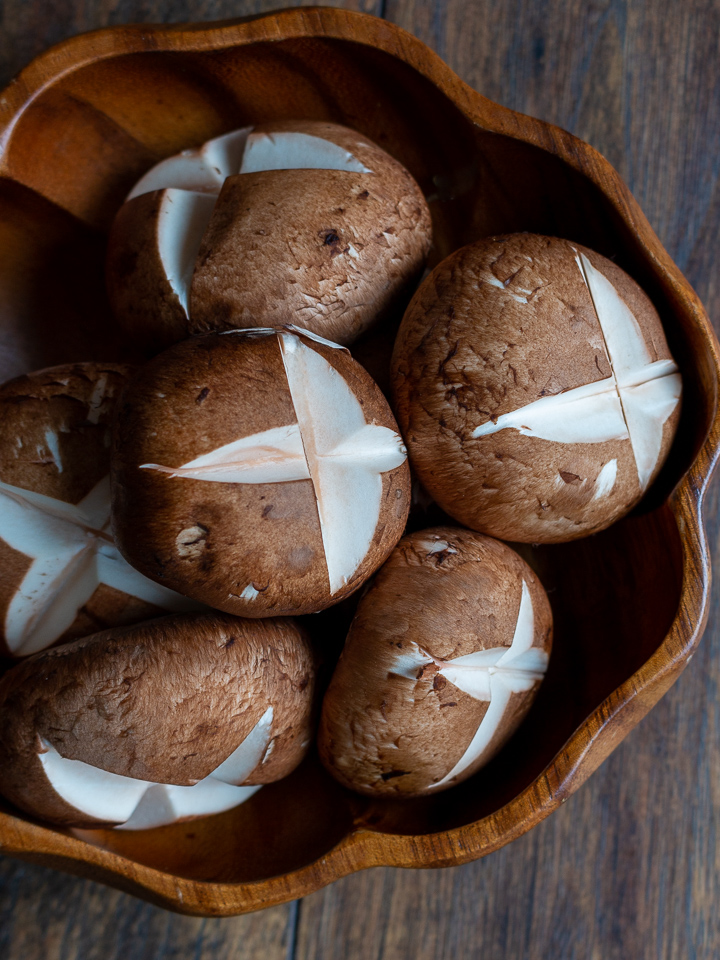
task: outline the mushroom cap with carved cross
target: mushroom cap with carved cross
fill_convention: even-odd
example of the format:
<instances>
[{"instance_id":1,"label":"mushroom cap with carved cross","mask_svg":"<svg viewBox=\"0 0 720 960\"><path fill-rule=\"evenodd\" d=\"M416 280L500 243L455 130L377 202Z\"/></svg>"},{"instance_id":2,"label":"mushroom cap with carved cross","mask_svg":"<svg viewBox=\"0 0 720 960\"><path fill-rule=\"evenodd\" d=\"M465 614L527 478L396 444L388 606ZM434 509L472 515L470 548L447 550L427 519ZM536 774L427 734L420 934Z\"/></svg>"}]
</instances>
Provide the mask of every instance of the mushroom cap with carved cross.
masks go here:
<instances>
[{"instance_id":1,"label":"mushroom cap with carved cross","mask_svg":"<svg viewBox=\"0 0 720 960\"><path fill-rule=\"evenodd\" d=\"M34 655L7 672L0 681L0 792L20 808L43 819L74 826L121 824L127 829L141 829L228 809L247 799L258 786L286 777L300 762L310 746L316 666L314 653L304 632L290 618L249 622L223 613L173 615L134 626L113 629Z\"/></svg>"},{"instance_id":2,"label":"mushroom cap with carved cross","mask_svg":"<svg viewBox=\"0 0 720 960\"><path fill-rule=\"evenodd\" d=\"M669 450L680 416L681 377L669 350L660 319L647 295L621 268L598 254L570 241L529 234L517 234L484 239L454 252L427 277L408 308L395 345L392 375L397 414L413 465L428 492L446 512L464 525L504 539L526 542L563 542L601 530L627 513L638 502L659 471Z\"/></svg>"},{"instance_id":3,"label":"mushroom cap with carved cross","mask_svg":"<svg viewBox=\"0 0 720 960\"><path fill-rule=\"evenodd\" d=\"M56 642L71 640L110 626L132 623L168 612L196 609L198 605L151 581L130 567L118 552L110 534L110 423L116 399L133 369L119 364L79 363L55 367L16 378L0 387L0 651L18 657L34 653Z\"/></svg>"},{"instance_id":4,"label":"mushroom cap with carved cross","mask_svg":"<svg viewBox=\"0 0 720 960\"><path fill-rule=\"evenodd\" d=\"M175 345L143 367L125 389L116 422L113 461L113 520L116 539L126 559L146 576L210 606L238 615L254 617L316 612L340 600L359 587L386 558L402 534L408 513L410 485L406 453L388 404L371 378L346 350L299 329L256 329L198 336Z\"/></svg>"},{"instance_id":5,"label":"mushroom cap with carved cross","mask_svg":"<svg viewBox=\"0 0 720 960\"><path fill-rule=\"evenodd\" d=\"M320 755L329 772L348 788L371 795L402 796L428 794L460 783L489 761L513 733L529 709L546 670L552 639L552 616L545 591L528 565L508 546L483 535L459 528L437 527L404 536L359 603L342 655L324 699L318 741Z\"/></svg>"},{"instance_id":6,"label":"mushroom cap with carved cross","mask_svg":"<svg viewBox=\"0 0 720 960\"><path fill-rule=\"evenodd\" d=\"M325 122L277 121L234 131L161 162L142 177L119 211L111 231L107 263L108 293L117 318L138 343L156 351L192 334L239 327L297 325L347 345L372 324L405 305L422 270L431 242L431 216L420 188L403 165L355 130Z\"/></svg>"}]
</instances>

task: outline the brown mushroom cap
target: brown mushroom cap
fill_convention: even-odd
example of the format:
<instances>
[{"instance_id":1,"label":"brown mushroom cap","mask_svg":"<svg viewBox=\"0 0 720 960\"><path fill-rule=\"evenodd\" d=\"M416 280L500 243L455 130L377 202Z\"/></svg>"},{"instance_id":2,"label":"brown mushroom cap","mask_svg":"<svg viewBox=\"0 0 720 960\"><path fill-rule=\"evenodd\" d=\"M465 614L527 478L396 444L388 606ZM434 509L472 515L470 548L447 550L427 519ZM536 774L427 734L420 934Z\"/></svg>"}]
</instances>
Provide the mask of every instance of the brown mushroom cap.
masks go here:
<instances>
[{"instance_id":1,"label":"brown mushroom cap","mask_svg":"<svg viewBox=\"0 0 720 960\"><path fill-rule=\"evenodd\" d=\"M63 757L122 777L159 784L194 785L211 775L247 738L265 715L270 717L259 760L239 783L264 784L284 777L298 765L309 747L315 672L314 657L304 632L290 619L251 621L213 613L169 616L143 624L109 630L39 654L14 667L0 681L0 790L8 799L31 814L60 823L83 826L117 822L80 811L54 790L40 756L51 749ZM95 805L109 802L102 797Z\"/></svg>"},{"instance_id":2,"label":"brown mushroom cap","mask_svg":"<svg viewBox=\"0 0 720 960\"><path fill-rule=\"evenodd\" d=\"M527 564L506 545L479 534L457 528L439 527L404 536L361 600L323 704L318 743L321 759L332 775L350 789L371 795L404 796L426 794L455 785L473 774L495 754L513 733L530 707L543 676L551 644L552 616L544 589Z\"/></svg>"},{"instance_id":3,"label":"brown mushroom cap","mask_svg":"<svg viewBox=\"0 0 720 960\"><path fill-rule=\"evenodd\" d=\"M175 229L172 216L185 199L197 200L200 209L214 206L214 197L197 198L194 194L184 199L180 190L165 189L143 194L122 205L115 218L109 238L106 275L108 293L113 312L125 331L141 346L154 353L177 341L190 335L186 310L169 278L162 256L162 231L169 219L171 229ZM187 254L194 259L195 250ZM199 243L201 235L193 238Z\"/></svg>"},{"instance_id":4,"label":"brown mushroom cap","mask_svg":"<svg viewBox=\"0 0 720 960\"><path fill-rule=\"evenodd\" d=\"M16 378L0 387L0 651L18 656L34 652L54 642L86 635L107 626L134 622L158 615L165 609L188 609L187 601L163 591L128 568L116 551L106 527L109 523L110 422L116 399L133 369L121 364L81 363L60 366Z\"/></svg>"},{"instance_id":5,"label":"brown mushroom cap","mask_svg":"<svg viewBox=\"0 0 720 960\"><path fill-rule=\"evenodd\" d=\"M110 237L107 274L110 299L119 321L138 342L158 350L192 334L241 327L294 324L346 345L408 298L425 262L431 241L430 213L421 191L408 171L383 150L350 128L323 122L286 121L263 124L210 141L202 150L165 161L145 175L117 215ZM221 175L204 154L225 142ZM300 136L306 148L283 160L287 138ZM323 143L338 146L337 157L328 153ZM167 236L181 239L168 244Z\"/></svg>"},{"instance_id":6,"label":"brown mushroom cap","mask_svg":"<svg viewBox=\"0 0 720 960\"><path fill-rule=\"evenodd\" d=\"M343 350L300 331L252 330L208 335L179 343L143 367L126 389L117 420L113 465L113 524L117 542L126 559L148 577L218 609L251 617L313 612L335 603L359 587L381 564L401 536L409 508L409 472L404 449L388 404L367 373Z\"/></svg>"},{"instance_id":7,"label":"brown mushroom cap","mask_svg":"<svg viewBox=\"0 0 720 960\"><path fill-rule=\"evenodd\" d=\"M523 233L481 240L453 253L422 283L404 317L394 351L392 379L398 417L414 468L429 493L446 512L467 526L506 539L529 542L557 542L574 539L607 527L636 505L664 462L679 420L681 380L671 356L657 312L639 286L617 266L596 253L569 241Z\"/></svg>"},{"instance_id":8,"label":"brown mushroom cap","mask_svg":"<svg viewBox=\"0 0 720 960\"><path fill-rule=\"evenodd\" d=\"M71 503L77 503L107 474L109 465L110 426L115 400L135 368L124 364L87 362L61 365L17 377L0 386L0 478L3 482Z\"/></svg>"}]
</instances>

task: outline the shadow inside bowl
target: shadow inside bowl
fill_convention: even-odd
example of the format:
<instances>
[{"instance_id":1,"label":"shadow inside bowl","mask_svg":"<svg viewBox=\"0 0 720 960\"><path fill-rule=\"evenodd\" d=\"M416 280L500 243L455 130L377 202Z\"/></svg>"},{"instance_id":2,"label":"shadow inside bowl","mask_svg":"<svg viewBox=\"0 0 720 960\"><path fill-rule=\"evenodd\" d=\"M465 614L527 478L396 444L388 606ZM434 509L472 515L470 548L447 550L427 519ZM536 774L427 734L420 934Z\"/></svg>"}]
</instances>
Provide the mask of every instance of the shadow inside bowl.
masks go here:
<instances>
[{"instance_id":1,"label":"shadow inside bowl","mask_svg":"<svg viewBox=\"0 0 720 960\"><path fill-rule=\"evenodd\" d=\"M352 829L352 813L341 788L325 774L313 754L292 774L284 780L264 787L242 805L223 814L146 831L106 831L72 830L75 836L128 858L171 874L197 880L220 882L250 882L288 873L316 860L328 852Z\"/></svg>"},{"instance_id":2,"label":"shadow inside bowl","mask_svg":"<svg viewBox=\"0 0 720 960\"><path fill-rule=\"evenodd\" d=\"M571 544L521 549L550 593L557 634L548 676L524 725L493 763L463 785L428 799L401 803L372 801L351 795L332 781L313 757L283 782L265 788L234 812L144 832L73 831L87 841L178 876L232 882L263 879L293 870L322 856L358 825L389 833L424 834L472 823L505 805L539 775L582 722L659 648L676 613L682 582L681 540L667 496L689 467L706 436L717 403L715 374L698 330L682 311L678 292L595 184L549 151L482 128L417 71L383 51L348 41L308 38L201 52L150 52L112 56L80 67L47 86L24 110L6 143L0 193L0 332L5 377L64 361L131 359L137 354L114 327L103 290L104 235L122 198L140 174L160 158L241 125L279 118L325 119L356 127L408 165L430 200L435 230L434 262L479 236L525 230L567 237L613 258L645 287L662 315L671 345L686 378L682 424L668 462L641 509L603 533ZM342 617L329 613L313 619L311 630L337 651L343 642Z\"/></svg>"}]
</instances>

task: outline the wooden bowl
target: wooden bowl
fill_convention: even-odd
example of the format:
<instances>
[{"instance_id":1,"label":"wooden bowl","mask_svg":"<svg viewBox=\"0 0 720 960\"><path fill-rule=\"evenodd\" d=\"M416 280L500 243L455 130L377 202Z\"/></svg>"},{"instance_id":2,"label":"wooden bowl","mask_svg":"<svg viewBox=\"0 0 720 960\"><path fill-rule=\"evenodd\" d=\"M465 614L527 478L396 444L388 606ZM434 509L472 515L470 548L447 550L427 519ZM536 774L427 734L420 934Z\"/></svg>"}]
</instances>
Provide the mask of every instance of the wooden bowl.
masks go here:
<instances>
[{"instance_id":1,"label":"wooden bowl","mask_svg":"<svg viewBox=\"0 0 720 960\"><path fill-rule=\"evenodd\" d=\"M640 509L602 534L572 544L525 550L550 592L557 626L556 645L546 682L526 723L498 758L469 781L445 793L417 801L377 802L346 793L311 759L291 776L227 814L146 832L68 831L45 826L8 808L0 808L0 848L5 853L98 879L179 911L210 915L235 914L297 898L353 871L376 865L427 867L461 864L491 852L530 829L577 789L673 683L691 657L706 621L710 571L701 513L703 495L718 454L718 344L696 295L668 256L617 173L593 148L557 128L493 104L464 84L422 43L386 21L325 7L289 10L256 19L212 25L119 27L85 35L59 45L33 62L0 98L0 333L3 345L1 378L63 361L123 358L133 353L114 328L103 287L104 237L112 216L135 179L158 159L240 125L279 118L328 119L353 126L377 141L409 167L429 197L435 224L435 261L482 234L526 230L568 237L615 259L647 290L662 315L672 350L685 376L683 418L669 462ZM324 617L326 637L342 619L341 613ZM331 643L339 648L343 634L337 626Z\"/></svg>"}]
</instances>

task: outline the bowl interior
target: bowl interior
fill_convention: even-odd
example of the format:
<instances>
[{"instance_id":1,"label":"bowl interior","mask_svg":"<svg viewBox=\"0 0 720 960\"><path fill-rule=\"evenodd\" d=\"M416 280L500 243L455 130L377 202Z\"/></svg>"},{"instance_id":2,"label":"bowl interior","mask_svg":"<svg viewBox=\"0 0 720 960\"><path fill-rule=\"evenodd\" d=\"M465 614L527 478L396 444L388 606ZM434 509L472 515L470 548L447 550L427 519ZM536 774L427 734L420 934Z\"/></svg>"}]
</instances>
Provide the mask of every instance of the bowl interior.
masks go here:
<instances>
[{"instance_id":1,"label":"bowl interior","mask_svg":"<svg viewBox=\"0 0 720 960\"><path fill-rule=\"evenodd\" d=\"M0 194L0 379L64 361L134 359L137 353L115 328L103 290L104 237L115 211L138 176L159 159L241 125L281 118L327 119L357 128L408 165L429 199L435 226L434 262L478 236L524 230L568 237L613 258L645 287L663 317L671 347L686 377L683 415L677 441L658 481L638 511L602 534L572 544L521 549L549 591L556 623L556 643L547 679L522 729L492 763L464 785L428 799L402 803L370 801L340 789L312 757L287 780L267 787L234 812L145 832L74 831L84 839L178 876L229 881L258 880L296 869L320 857L358 824L373 830L406 834L432 832L471 823L498 809L532 783L586 717L649 658L664 639L677 609L682 580L681 537L666 496L689 467L708 432L714 401L699 384L715 380L695 329L685 319L674 289L598 188L552 153L471 121L447 96L410 66L377 49L343 40L308 38L201 52L151 52L117 55L80 67L45 88L23 111L6 143ZM331 659L340 649L353 604L306 620ZM369 339L358 351L382 382L391 330Z\"/></svg>"}]
</instances>

